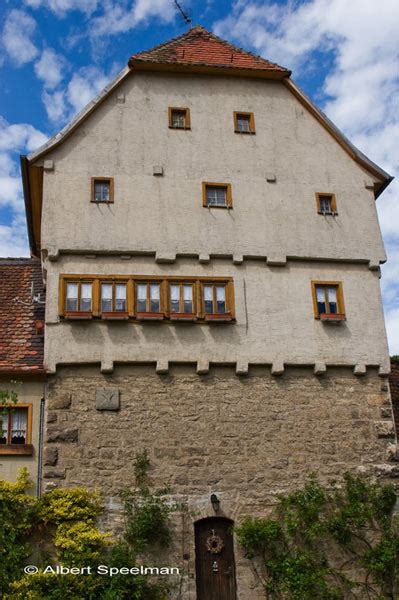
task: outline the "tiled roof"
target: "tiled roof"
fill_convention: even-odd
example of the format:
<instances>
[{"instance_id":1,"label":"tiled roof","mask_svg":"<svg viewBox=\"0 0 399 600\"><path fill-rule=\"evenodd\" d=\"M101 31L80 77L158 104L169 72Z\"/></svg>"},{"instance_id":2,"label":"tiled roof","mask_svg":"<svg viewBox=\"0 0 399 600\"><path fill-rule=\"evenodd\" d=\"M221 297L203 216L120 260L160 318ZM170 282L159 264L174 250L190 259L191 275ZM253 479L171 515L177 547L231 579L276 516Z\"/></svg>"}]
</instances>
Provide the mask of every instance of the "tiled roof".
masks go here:
<instances>
[{"instance_id":1,"label":"tiled roof","mask_svg":"<svg viewBox=\"0 0 399 600\"><path fill-rule=\"evenodd\" d=\"M184 34L152 49L134 54L129 61L129 66L134 67L135 64L144 62L183 65L216 67L273 72L282 76L288 76L290 71L261 57L239 48L209 32L200 26L196 26Z\"/></svg>"},{"instance_id":2,"label":"tiled roof","mask_svg":"<svg viewBox=\"0 0 399 600\"><path fill-rule=\"evenodd\" d=\"M391 360L391 373L389 377L392 402L393 408L394 418L398 440L399 440L399 362L395 360Z\"/></svg>"},{"instance_id":3,"label":"tiled roof","mask_svg":"<svg viewBox=\"0 0 399 600\"><path fill-rule=\"evenodd\" d=\"M34 373L43 371L44 320L44 304L32 301L32 289L35 296L40 294L43 300L43 285L40 261L35 259L0 259L0 373L11 372L19 373L26 372Z\"/></svg>"}]
</instances>

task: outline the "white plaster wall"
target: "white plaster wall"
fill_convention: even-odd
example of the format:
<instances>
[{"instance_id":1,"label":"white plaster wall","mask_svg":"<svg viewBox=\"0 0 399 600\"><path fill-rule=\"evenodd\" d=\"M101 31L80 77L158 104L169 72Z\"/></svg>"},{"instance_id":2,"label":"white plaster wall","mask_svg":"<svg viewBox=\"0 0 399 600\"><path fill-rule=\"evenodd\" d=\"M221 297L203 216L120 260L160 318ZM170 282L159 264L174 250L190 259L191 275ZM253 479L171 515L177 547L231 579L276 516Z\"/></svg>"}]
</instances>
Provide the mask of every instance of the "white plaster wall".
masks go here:
<instances>
[{"instance_id":1,"label":"white plaster wall","mask_svg":"<svg viewBox=\"0 0 399 600\"><path fill-rule=\"evenodd\" d=\"M4 455L0 455L0 478L8 481L15 482L17 478L19 469L23 467L27 467L32 483L29 491L33 493L36 491L38 467L39 437L40 417L40 402L44 395L44 383L39 381L24 380L17 383L6 380L0 380L0 389L5 389L17 391L18 396L18 402L22 404L27 403L32 403L32 443L34 447L34 452L32 456Z\"/></svg>"},{"instance_id":2,"label":"white plaster wall","mask_svg":"<svg viewBox=\"0 0 399 600\"><path fill-rule=\"evenodd\" d=\"M171 265L157 265L151 257L137 257L125 261L117 257L101 257L90 259L78 256L64 256L58 261L51 264L48 272L45 359L50 369L61 363L101 362L107 365L114 362L170 360L169 361L194 361L270 363L313 364L319 362L352 365L361 364L386 366L389 360L381 302L378 273L370 270L365 265L295 261L290 261L286 267L270 267L263 261L250 260L239 266L226 259L216 259L204 265L193 259L181 259ZM96 321L80 322L60 321L58 315L58 282L60 273L81 274L131 274L195 276L230 276L234 278L236 311L236 324L165 323L101 322ZM311 289L311 280L342 281L347 320L340 325L324 324L314 318Z\"/></svg>"},{"instance_id":3,"label":"white plaster wall","mask_svg":"<svg viewBox=\"0 0 399 600\"><path fill-rule=\"evenodd\" d=\"M372 191L365 188L365 182L373 184L371 176L352 160L338 144L281 83L229 77L136 73L131 76L57 149L50 151L46 157L54 160L55 169L44 173L44 190L42 247L48 249L146 251L165 253L264 256L272 258L289 256L371 261L375 264L386 260ZM233 211L202 208L201 181L229 182L233 185ZM112 176L115 180L115 203L107 206L90 203L90 180L91 176ZM168 106L190 107L192 131L169 130L167 114ZM254 111L257 135L238 135L233 132L233 111ZM336 194L339 214L336 218L319 216L316 211L315 192L332 192ZM163 165L165 177L153 177L153 165ZM266 173L275 173L276 183L266 182ZM125 104L116 103L117 94L125 93Z\"/></svg>"}]
</instances>

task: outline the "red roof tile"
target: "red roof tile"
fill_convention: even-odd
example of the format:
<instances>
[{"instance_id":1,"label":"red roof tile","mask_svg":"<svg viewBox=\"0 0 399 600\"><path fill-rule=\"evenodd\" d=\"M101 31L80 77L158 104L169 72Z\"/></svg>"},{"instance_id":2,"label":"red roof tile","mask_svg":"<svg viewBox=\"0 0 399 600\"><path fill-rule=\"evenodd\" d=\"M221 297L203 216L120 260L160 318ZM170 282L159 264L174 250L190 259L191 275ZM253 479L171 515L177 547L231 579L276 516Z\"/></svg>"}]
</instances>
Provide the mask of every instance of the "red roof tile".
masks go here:
<instances>
[{"instance_id":1,"label":"red roof tile","mask_svg":"<svg viewBox=\"0 0 399 600\"><path fill-rule=\"evenodd\" d=\"M0 259L0 373L13 371L17 372L38 373L43 371L43 351L44 341L43 337L44 305L32 301L32 288L34 295L42 294L40 299L44 298L42 277L40 261L35 259Z\"/></svg>"},{"instance_id":2,"label":"red roof tile","mask_svg":"<svg viewBox=\"0 0 399 600\"><path fill-rule=\"evenodd\" d=\"M239 48L209 32L200 26L195 26L186 33L154 48L134 54L129 61L129 66L133 67L141 63L149 63L217 67L269 72L282 76L290 76L290 71L261 57Z\"/></svg>"},{"instance_id":3,"label":"red roof tile","mask_svg":"<svg viewBox=\"0 0 399 600\"><path fill-rule=\"evenodd\" d=\"M399 362L396 360L391 360L391 373L389 377L390 387L392 402L394 418L398 440L399 440Z\"/></svg>"}]
</instances>

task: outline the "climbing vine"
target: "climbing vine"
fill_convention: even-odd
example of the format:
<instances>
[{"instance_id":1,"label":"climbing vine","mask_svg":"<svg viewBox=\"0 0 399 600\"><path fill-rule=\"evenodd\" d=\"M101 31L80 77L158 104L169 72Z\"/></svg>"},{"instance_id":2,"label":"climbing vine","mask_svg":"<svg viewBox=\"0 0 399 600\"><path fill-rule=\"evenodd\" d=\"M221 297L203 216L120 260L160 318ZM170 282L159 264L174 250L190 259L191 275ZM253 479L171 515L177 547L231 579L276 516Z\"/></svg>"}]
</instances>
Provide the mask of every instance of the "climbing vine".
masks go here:
<instances>
[{"instance_id":1,"label":"climbing vine","mask_svg":"<svg viewBox=\"0 0 399 600\"><path fill-rule=\"evenodd\" d=\"M239 542L244 548L258 578L262 581L267 599L302 600L310 598L315 600L372 599L397 599L398 586L399 536L394 510L396 495L393 486L370 482L346 473L342 484L335 483L323 487L313 475L303 488L280 497L277 507L268 518L246 518L236 529Z\"/></svg>"},{"instance_id":2,"label":"climbing vine","mask_svg":"<svg viewBox=\"0 0 399 600\"><path fill-rule=\"evenodd\" d=\"M164 496L166 490L152 491L148 475L149 463L148 454L144 452L137 455L134 465L136 480L136 489L121 491L125 520L125 530L119 538L113 540L110 534L101 532L96 524L103 511L100 495L82 488L58 488L46 493L39 499L31 497L25 492L30 484L27 471L23 469L16 484L0 481L0 596L7 600L63 600L67 594L72 600L84 599L93 600L166 600L169 590L168 581L131 574L117 574L111 577L97 574L97 565L104 565L108 568L133 567L138 565L138 558L154 546L167 546L171 539L169 527L170 514L176 508L169 505ZM56 565L75 569L92 568L79 574L56 574ZM37 574L23 575L23 567L30 563L39 566Z\"/></svg>"}]
</instances>

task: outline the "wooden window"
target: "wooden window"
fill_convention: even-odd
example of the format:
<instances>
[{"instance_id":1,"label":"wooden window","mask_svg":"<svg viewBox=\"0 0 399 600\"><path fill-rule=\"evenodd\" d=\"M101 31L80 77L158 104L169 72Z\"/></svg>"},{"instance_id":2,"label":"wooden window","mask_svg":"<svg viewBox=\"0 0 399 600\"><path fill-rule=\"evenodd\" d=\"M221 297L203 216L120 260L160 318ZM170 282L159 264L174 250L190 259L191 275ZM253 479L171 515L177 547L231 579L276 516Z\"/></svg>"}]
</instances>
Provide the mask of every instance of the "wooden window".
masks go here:
<instances>
[{"instance_id":1,"label":"wooden window","mask_svg":"<svg viewBox=\"0 0 399 600\"><path fill-rule=\"evenodd\" d=\"M111 317L124 316L128 314L127 301L127 282L101 282L101 296L100 309L103 316L107 317L107 316Z\"/></svg>"},{"instance_id":2,"label":"wooden window","mask_svg":"<svg viewBox=\"0 0 399 600\"><path fill-rule=\"evenodd\" d=\"M187 108L181 108L169 107L168 111L169 119L169 127L173 129L180 129L187 130L191 128L190 115L190 110Z\"/></svg>"},{"instance_id":3,"label":"wooden window","mask_svg":"<svg viewBox=\"0 0 399 600\"><path fill-rule=\"evenodd\" d=\"M92 311L92 282L78 281L76 282L70 281L66 283L65 304L65 314L70 315L83 316L87 317Z\"/></svg>"},{"instance_id":4,"label":"wooden window","mask_svg":"<svg viewBox=\"0 0 399 600\"><path fill-rule=\"evenodd\" d=\"M335 194L329 193L316 193L317 210L319 214L328 215L337 215L337 207Z\"/></svg>"},{"instance_id":5,"label":"wooden window","mask_svg":"<svg viewBox=\"0 0 399 600\"><path fill-rule=\"evenodd\" d=\"M170 318L174 320L181 319L188 320L186 318L195 317L195 284L191 283L169 282L169 308Z\"/></svg>"},{"instance_id":6,"label":"wooden window","mask_svg":"<svg viewBox=\"0 0 399 600\"><path fill-rule=\"evenodd\" d=\"M205 321L213 317L223 320L234 320L234 296L233 281L229 278L181 277L172 276L156 277L120 275L60 275L60 296L59 307L60 315L69 319L89 319L93 318L114 319L162 320L168 318L172 320Z\"/></svg>"},{"instance_id":7,"label":"wooden window","mask_svg":"<svg viewBox=\"0 0 399 600\"><path fill-rule=\"evenodd\" d=\"M337 322L345 319L345 312L342 287L342 282L312 282L312 287L313 299L315 318L325 321Z\"/></svg>"},{"instance_id":8,"label":"wooden window","mask_svg":"<svg viewBox=\"0 0 399 600\"><path fill-rule=\"evenodd\" d=\"M202 184L203 202L203 206L207 207L218 208L232 208L232 199L231 184L223 183L211 183L205 182Z\"/></svg>"},{"instance_id":9,"label":"wooden window","mask_svg":"<svg viewBox=\"0 0 399 600\"><path fill-rule=\"evenodd\" d=\"M210 282L204 282L202 285L202 309L206 320L218 319L229 320L232 315L232 292L228 283L224 283L220 282L216 283Z\"/></svg>"},{"instance_id":10,"label":"wooden window","mask_svg":"<svg viewBox=\"0 0 399 600\"><path fill-rule=\"evenodd\" d=\"M17 405L6 405L0 412L0 454L20 454L31 455L33 452L33 447L31 446L32 404Z\"/></svg>"},{"instance_id":11,"label":"wooden window","mask_svg":"<svg viewBox=\"0 0 399 600\"><path fill-rule=\"evenodd\" d=\"M113 203L114 199L114 187L113 178L97 177L91 179L92 185L91 201L98 203Z\"/></svg>"},{"instance_id":12,"label":"wooden window","mask_svg":"<svg viewBox=\"0 0 399 600\"><path fill-rule=\"evenodd\" d=\"M234 129L236 133L249 134L255 134L255 127L254 114L250 112L233 112L234 120Z\"/></svg>"}]
</instances>

